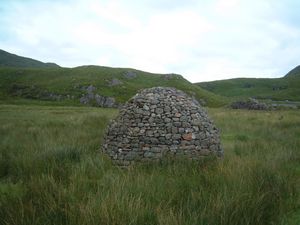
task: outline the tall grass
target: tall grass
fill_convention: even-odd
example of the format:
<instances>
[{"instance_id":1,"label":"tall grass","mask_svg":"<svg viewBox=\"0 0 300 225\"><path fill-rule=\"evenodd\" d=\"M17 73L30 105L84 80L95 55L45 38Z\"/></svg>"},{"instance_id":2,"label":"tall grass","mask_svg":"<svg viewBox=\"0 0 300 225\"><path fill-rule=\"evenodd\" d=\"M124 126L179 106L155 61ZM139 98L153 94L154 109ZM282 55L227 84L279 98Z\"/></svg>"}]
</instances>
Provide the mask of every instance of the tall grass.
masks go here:
<instances>
[{"instance_id":1,"label":"tall grass","mask_svg":"<svg viewBox=\"0 0 300 225\"><path fill-rule=\"evenodd\" d=\"M116 110L75 107L15 106L1 105L0 113L0 224L164 224L228 224L232 225L251 224L299 224L299 194L300 156L299 151L300 119L298 111L261 112L237 111L222 109L208 110L222 132L222 140L225 151L225 157L222 161L210 158L200 161L191 161L184 159L165 159L158 163L137 165L126 170L122 170L112 165L110 160L99 152L99 148L105 127L110 119L117 114Z\"/></svg>"}]
</instances>

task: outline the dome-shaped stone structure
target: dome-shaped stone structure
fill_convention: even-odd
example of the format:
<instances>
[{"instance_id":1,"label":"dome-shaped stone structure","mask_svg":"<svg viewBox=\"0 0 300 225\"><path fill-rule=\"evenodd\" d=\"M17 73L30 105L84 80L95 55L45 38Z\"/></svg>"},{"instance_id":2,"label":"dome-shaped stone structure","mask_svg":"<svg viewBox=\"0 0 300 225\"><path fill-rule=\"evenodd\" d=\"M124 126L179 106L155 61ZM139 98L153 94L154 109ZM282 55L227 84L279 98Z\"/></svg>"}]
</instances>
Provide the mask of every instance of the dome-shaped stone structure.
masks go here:
<instances>
[{"instance_id":1,"label":"dome-shaped stone structure","mask_svg":"<svg viewBox=\"0 0 300 225\"><path fill-rule=\"evenodd\" d=\"M206 113L197 101L189 97L185 93L174 88L162 87L156 87L143 90L128 101L120 111L119 115L109 126L104 140L103 151L107 153L118 165L126 166L136 161L144 161L162 158L165 154L178 155L185 155L191 158L196 159L211 154L222 156L223 152L220 143L219 131L208 117Z\"/></svg>"}]
</instances>

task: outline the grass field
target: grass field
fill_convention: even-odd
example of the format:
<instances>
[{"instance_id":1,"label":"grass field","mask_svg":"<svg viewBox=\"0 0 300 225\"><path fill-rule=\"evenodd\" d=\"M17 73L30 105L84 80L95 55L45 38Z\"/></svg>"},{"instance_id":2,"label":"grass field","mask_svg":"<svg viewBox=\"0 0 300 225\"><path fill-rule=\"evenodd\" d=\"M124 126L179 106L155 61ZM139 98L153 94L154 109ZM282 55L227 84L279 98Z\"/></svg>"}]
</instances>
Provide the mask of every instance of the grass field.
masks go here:
<instances>
[{"instance_id":1,"label":"grass field","mask_svg":"<svg viewBox=\"0 0 300 225\"><path fill-rule=\"evenodd\" d=\"M300 188L300 120L299 111L276 111L260 112L223 109L209 109L209 113L221 130L225 156L223 160L209 159L199 162L188 161L184 159L172 160L164 160L159 163L146 165L137 165L127 170L121 170L113 166L108 158L100 153L99 149L105 128L109 120L117 115L118 110L82 107L0 105L0 224L14 225L29 224L88 224L137 224L170 224L237 225L300 224L300 204L299 200Z\"/></svg>"}]
</instances>

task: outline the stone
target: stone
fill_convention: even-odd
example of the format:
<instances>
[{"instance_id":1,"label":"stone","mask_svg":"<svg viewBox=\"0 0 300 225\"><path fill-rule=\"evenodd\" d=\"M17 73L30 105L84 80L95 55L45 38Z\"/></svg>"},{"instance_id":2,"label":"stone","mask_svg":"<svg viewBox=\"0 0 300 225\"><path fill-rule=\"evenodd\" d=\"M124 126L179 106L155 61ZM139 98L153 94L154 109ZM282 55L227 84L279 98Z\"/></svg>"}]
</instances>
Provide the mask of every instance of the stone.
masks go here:
<instances>
[{"instance_id":1,"label":"stone","mask_svg":"<svg viewBox=\"0 0 300 225\"><path fill-rule=\"evenodd\" d=\"M177 118L181 117L181 114L178 112L176 112L175 114L175 118L176 116Z\"/></svg>"},{"instance_id":2,"label":"stone","mask_svg":"<svg viewBox=\"0 0 300 225\"><path fill-rule=\"evenodd\" d=\"M175 122L173 124L177 127L179 127L183 124L180 122Z\"/></svg>"},{"instance_id":3,"label":"stone","mask_svg":"<svg viewBox=\"0 0 300 225\"><path fill-rule=\"evenodd\" d=\"M109 82L109 84L107 85L112 86L117 86L123 84L123 82L118 79L114 78Z\"/></svg>"},{"instance_id":4,"label":"stone","mask_svg":"<svg viewBox=\"0 0 300 225\"><path fill-rule=\"evenodd\" d=\"M152 130L148 130L147 132L146 130L146 135L150 137L152 137L154 134Z\"/></svg>"},{"instance_id":5,"label":"stone","mask_svg":"<svg viewBox=\"0 0 300 225\"><path fill-rule=\"evenodd\" d=\"M119 116L111 122L107 130L102 148L104 152L108 154L115 164L125 167L130 165L137 161L141 162L161 159L166 155L179 156L184 155L192 159L196 159L213 154L220 157L223 157L223 148L221 147L219 131L207 115L206 111L194 100L183 92L174 88L164 87L156 87L143 90L129 100L120 110ZM94 94L98 100L99 104L108 105L107 98L96 94L94 89L90 88L91 90L89 94ZM90 100L86 94L82 99L83 104L89 104Z\"/></svg>"},{"instance_id":6,"label":"stone","mask_svg":"<svg viewBox=\"0 0 300 225\"><path fill-rule=\"evenodd\" d=\"M80 98L80 103L83 104L88 104L90 100L88 100L90 99L85 96L84 96Z\"/></svg>"},{"instance_id":7,"label":"stone","mask_svg":"<svg viewBox=\"0 0 300 225\"><path fill-rule=\"evenodd\" d=\"M165 118L164 121L166 123L168 123L172 121L170 118Z\"/></svg>"},{"instance_id":8,"label":"stone","mask_svg":"<svg viewBox=\"0 0 300 225\"><path fill-rule=\"evenodd\" d=\"M182 139L181 138L181 134L176 134L178 133L174 134L172 135L174 136L172 136L174 140Z\"/></svg>"},{"instance_id":9,"label":"stone","mask_svg":"<svg viewBox=\"0 0 300 225\"><path fill-rule=\"evenodd\" d=\"M179 127L178 132L182 134L183 132L184 134L185 130L184 128L180 128Z\"/></svg>"},{"instance_id":10,"label":"stone","mask_svg":"<svg viewBox=\"0 0 300 225\"><path fill-rule=\"evenodd\" d=\"M174 134L178 133L178 128L176 127L172 127L172 133Z\"/></svg>"},{"instance_id":11,"label":"stone","mask_svg":"<svg viewBox=\"0 0 300 225\"><path fill-rule=\"evenodd\" d=\"M149 151L150 149L150 147L143 147L142 150L145 151Z\"/></svg>"},{"instance_id":12,"label":"stone","mask_svg":"<svg viewBox=\"0 0 300 225\"><path fill-rule=\"evenodd\" d=\"M188 134L183 134L182 136L184 140L191 141L193 138L193 134L191 133L186 133Z\"/></svg>"},{"instance_id":13,"label":"stone","mask_svg":"<svg viewBox=\"0 0 300 225\"><path fill-rule=\"evenodd\" d=\"M79 100L81 104L90 105L94 105L100 107L105 107L114 108L118 107L118 105L113 97L102 96L94 92L98 89L92 85L87 86L89 87L84 87L81 89L86 91L86 94L83 94L83 95Z\"/></svg>"},{"instance_id":14,"label":"stone","mask_svg":"<svg viewBox=\"0 0 300 225\"><path fill-rule=\"evenodd\" d=\"M140 129L140 134L144 134L146 130L144 129Z\"/></svg>"},{"instance_id":15,"label":"stone","mask_svg":"<svg viewBox=\"0 0 300 225\"><path fill-rule=\"evenodd\" d=\"M132 79L136 77L138 75L132 71L128 71L123 74L125 78L130 79Z\"/></svg>"},{"instance_id":16,"label":"stone","mask_svg":"<svg viewBox=\"0 0 300 225\"><path fill-rule=\"evenodd\" d=\"M94 91L96 91L96 87L92 86L94 85L89 85L86 89L87 93L89 94L93 94Z\"/></svg>"},{"instance_id":17,"label":"stone","mask_svg":"<svg viewBox=\"0 0 300 225\"><path fill-rule=\"evenodd\" d=\"M168 106L167 105L164 109L165 112L170 112L171 110L172 109Z\"/></svg>"},{"instance_id":18,"label":"stone","mask_svg":"<svg viewBox=\"0 0 300 225\"><path fill-rule=\"evenodd\" d=\"M166 134L165 137L167 139L171 139L172 135L173 134Z\"/></svg>"},{"instance_id":19,"label":"stone","mask_svg":"<svg viewBox=\"0 0 300 225\"><path fill-rule=\"evenodd\" d=\"M143 107L144 110L148 111L150 109L149 106L145 105Z\"/></svg>"},{"instance_id":20,"label":"stone","mask_svg":"<svg viewBox=\"0 0 300 225\"><path fill-rule=\"evenodd\" d=\"M163 113L163 109L161 108L156 108L155 112L157 113L155 114L162 114Z\"/></svg>"},{"instance_id":21,"label":"stone","mask_svg":"<svg viewBox=\"0 0 300 225\"><path fill-rule=\"evenodd\" d=\"M240 109L257 110L267 110L271 108L266 104L265 103L261 103L257 100L253 98L250 98L246 101L240 101L234 102L231 104L231 108L236 109Z\"/></svg>"},{"instance_id":22,"label":"stone","mask_svg":"<svg viewBox=\"0 0 300 225\"><path fill-rule=\"evenodd\" d=\"M145 158L152 158L154 155L154 153L150 152L145 152L144 155Z\"/></svg>"},{"instance_id":23,"label":"stone","mask_svg":"<svg viewBox=\"0 0 300 225\"><path fill-rule=\"evenodd\" d=\"M115 104L115 99L112 97L106 97L103 105L105 107L113 107Z\"/></svg>"}]
</instances>

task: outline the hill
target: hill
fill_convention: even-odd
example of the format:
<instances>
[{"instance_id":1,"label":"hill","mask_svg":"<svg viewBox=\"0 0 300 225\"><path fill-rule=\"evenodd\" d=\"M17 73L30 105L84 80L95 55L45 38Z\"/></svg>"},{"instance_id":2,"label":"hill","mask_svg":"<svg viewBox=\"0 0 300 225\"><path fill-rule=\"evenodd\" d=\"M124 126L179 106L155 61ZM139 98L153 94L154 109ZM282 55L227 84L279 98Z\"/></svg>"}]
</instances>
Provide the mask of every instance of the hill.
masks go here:
<instances>
[{"instance_id":1,"label":"hill","mask_svg":"<svg viewBox=\"0 0 300 225\"><path fill-rule=\"evenodd\" d=\"M184 91L207 106L220 106L226 104L228 100L224 97L218 96L199 87L189 82L180 75L174 74L155 74L128 68L116 68L97 66L82 66L74 68L63 68L51 63L45 63L29 58L19 56L0 50L0 103L26 103L62 105L77 105L82 104L109 107L116 107L123 103L135 94L141 89L157 86L168 86L177 88Z\"/></svg>"},{"instance_id":2,"label":"hill","mask_svg":"<svg viewBox=\"0 0 300 225\"><path fill-rule=\"evenodd\" d=\"M83 66L74 68L12 68L0 67L0 102L9 103L17 100L25 102L27 99L42 101L40 104L47 102L63 105L79 105L80 102L89 105L105 104L103 106L115 106L126 101L141 89L157 86L168 86L177 88L187 93L208 106L216 107L226 104L227 100L225 97L218 96L191 83L185 79L181 75L171 74L155 74L128 68L115 68L95 66Z\"/></svg>"},{"instance_id":3,"label":"hill","mask_svg":"<svg viewBox=\"0 0 300 225\"><path fill-rule=\"evenodd\" d=\"M223 96L231 97L237 99L252 97L259 99L269 99L279 101L287 100L294 101L300 101L300 66L298 66L287 74L287 75L281 78L240 78L207 82L196 83L198 86L203 88L216 94Z\"/></svg>"},{"instance_id":4,"label":"hill","mask_svg":"<svg viewBox=\"0 0 300 225\"><path fill-rule=\"evenodd\" d=\"M285 78L300 78L300 65L298 66L293 69L288 73L285 75Z\"/></svg>"},{"instance_id":5,"label":"hill","mask_svg":"<svg viewBox=\"0 0 300 225\"><path fill-rule=\"evenodd\" d=\"M45 63L29 58L23 57L13 54L12 54L0 49L0 66L10 67L27 68L46 68L59 67L57 64L53 63Z\"/></svg>"}]
</instances>

